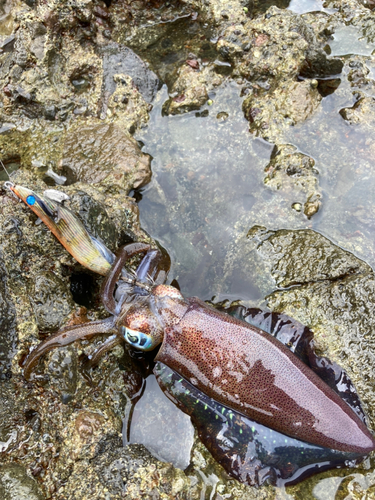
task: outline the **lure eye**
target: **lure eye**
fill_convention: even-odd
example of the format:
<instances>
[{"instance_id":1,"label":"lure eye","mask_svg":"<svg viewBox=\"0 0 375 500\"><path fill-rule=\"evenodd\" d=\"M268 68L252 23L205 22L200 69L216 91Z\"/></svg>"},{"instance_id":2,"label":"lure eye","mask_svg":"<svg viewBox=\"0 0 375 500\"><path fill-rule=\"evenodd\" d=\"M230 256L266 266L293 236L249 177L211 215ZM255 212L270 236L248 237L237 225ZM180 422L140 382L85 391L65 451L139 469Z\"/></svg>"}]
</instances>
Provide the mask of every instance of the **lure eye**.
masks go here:
<instances>
[{"instance_id":1,"label":"lure eye","mask_svg":"<svg viewBox=\"0 0 375 500\"><path fill-rule=\"evenodd\" d=\"M28 195L26 199L26 203L31 206L35 204L36 200L36 198L32 195Z\"/></svg>"},{"instance_id":2,"label":"lure eye","mask_svg":"<svg viewBox=\"0 0 375 500\"><path fill-rule=\"evenodd\" d=\"M126 341L131 345L136 348L143 350L149 350L152 345L152 337L144 333L122 326L121 329L121 333Z\"/></svg>"}]
</instances>

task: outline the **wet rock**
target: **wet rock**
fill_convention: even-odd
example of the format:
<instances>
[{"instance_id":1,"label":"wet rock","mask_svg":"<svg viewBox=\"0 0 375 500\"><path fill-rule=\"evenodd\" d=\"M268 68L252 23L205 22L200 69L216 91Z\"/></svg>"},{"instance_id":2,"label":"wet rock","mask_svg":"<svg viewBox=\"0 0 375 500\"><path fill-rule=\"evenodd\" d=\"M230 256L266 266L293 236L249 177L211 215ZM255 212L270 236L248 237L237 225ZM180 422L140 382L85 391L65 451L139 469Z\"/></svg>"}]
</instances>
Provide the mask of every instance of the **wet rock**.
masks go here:
<instances>
[{"instance_id":1,"label":"wet rock","mask_svg":"<svg viewBox=\"0 0 375 500\"><path fill-rule=\"evenodd\" d=\"M71 116L75 105L74 101L79 102L81 90L88 96L88 109L92 112L96 111L97 102L100 97L102 76L101 71L101 58L93 52L95 47L87 45L84 49L77 39L70 38L61 34L69 16L62 3L60 3L59 15L54 16L52 24L48 10L37 8L33 10L23 8L16 12L16 16L19 28L15 34L14 47L5 65L0 72L0 80L6 82L2 87L8 86L6 92L0 96L4 105L15 116L21 118L25 116L33 120L40 117L44 114L50 119L49 110L53 105L57 110L53 119L64 120ZM78 7L77 12L70 11L71 18L68 23L77 24L77 34L81 25L91 19L88 12L81 18L82 13ZM70 105L67 109L63 109L65 98Z\"/></svg>"},{"instance_id":2,"label":"wet rock","mask_svg":"<svg viewBox=\"0 0 375 500\"><path fill-rule=\"evenodd\" d=\"M123 448L118 440L112 439L103 444L103 452L92 460L90 464L85 460L77 462L66 485L57 492L56 499L61 500L99 499L106 495L114 498L123 497L130 499L135 499L141 496L148 497L161 494L164 498L173 500L176 498L187 499L189 494L190 480L179 470L170 465L158 461L149 454L143 447L136 445Z\"/></svg>"},{"instance_id":3,"label":"wet rock","mask_svg":"<svg viewBox=\"0 0 375 500\"><path fill-rule=\"evenodd\" d=\"M3 500L44 500L44 496L41 492L37 482L27 474L27 470L21 465L13 463L1 466L0 469L0 495Z\"/></svg>"},{"instance_id":4,"label":"wet rock","mask_svg":"<svg viewBox=\"0 0 375 500\"><path fill-rule=\"evenodd\" d=\"M9 295L9 291L7 286L6 273L3 261L0 258L0 273L1 277L0 284L0 363L0 381L6 380L6 379L11 377L11 361L15 353L17 336L16 333L16 324L15 309ZM8 231L16 230L16 226L15 221L10 218L8 221Z\"/></svg>"},{"instance_id":5,"label":"wet rock","mask_svg":"<svg viewBox=\"0 0 375 500\"><path fill-rule=\"evenodd\" d=\"M257 490L247 488L228 478L223 483L215 473L220 470L220 466L206 462L202 453L196 452L195 462L201 471L205 466L209 469L196 475L189 475L167 463L158 461L142 445L130 445L124 448L120 444L114 437L102 442L102 452L89 462L85 459L77 462L66 484L56 493L56 500L77 500L89 498L96 500L106 496L116 498L124 497L129 500L136 500L141 497L148 498L163 498L173 500L177 498L183 500L198 500L205 497L205 493L209 493L218 500L228 494L236 500L272 499L272 489L264 488Z\"/></svg>"},{"instance_id":6,"label":"wet rock","mask_svg":"<svg viewBox=\"0 0 375 500\"><path fill-rule=\"evenodd\" d=\"M61 401L65 404L72 400L77 388L78 380L78 358L76 350L72 347L69 346L57 349L47 356L48 360L44 365L43 374L49 376L50 384L61 397Z\"/></svg>"},{"instance_id":7,"label":"wet rock","mask_svg":"<svg viewBox=\"0 0 375 500\"><path fill-rule=\"evenodd\" d=\"M348 64L348 73L347 78L350 83L350 85L353 89L357 89L367 93L367 95L375 95L375 81L369 68L366 63L363 57L357 56L352 56Z\"/></svg>"},{"instance_id":8,"label":"wet rock","mask_svg":"<svg viewBox=\"0 0 375 500\"><path fill-rule=\"evenodd\" d=\"M113 78L116 85L116 89L107 101L103 98L101 117L103 119L107 116L114 120L116 120L123 130L127 130L132 135L137 129L145 127L148 121L149 117L148 113L151 107L145 100L137 89L131 77L123 74L116 73Z\"/></svg>"},{"instance_id":9,"label":"wet rock","mask_svg":"<svg viewBox=\"0 0 375 500\"><path fill-rule=\"evenodd\" d=\"M70 198L69 208L77 214L89 232L94 236L101 239L108 248L115 248L119 237L117 228L115 223L109 216L103 205L94 199L86 193L82 191L78 191Z\"/></svg>"},{"instance_id":10,"label":"wet rock","mask_svg":"<svg viewBox=\"0 0 375 500\"><path fill-rule=\"evenodd\" d=\"M6 453L14 444L17 440L18 434L17 424L18 416L22 411L16 396L15 386L13 381L6 381L2 380L0 384L0 449L1 453Z\"/></svg>"},{"instance_id":11,"label":"wet rock","mask_svg":"<svg viewBox=\"0 0 375 500\"><path fill-rule=\"evenodd\" d=\"M32 303L39 330L42 332L49 332L57 330L71 312L72 312L74 305L71 294L66 284L61 280L51 271L45 271L35 276L33 282L30 286L30 299Z\"/></svg>"},{"instance_id":12,"label":"wet rock","mask_svg":"<svg viewBox=\"0 0 375 500\"><path fill-rule=\"evenodd\" d=\"M338 73L342 70L342 62L327 60L327 56L317 42L313 31L304 21L301 17L287 10L281 10L276 7L271 7L266 14L249 21L244 25L232 25L225 31L224 35L218 42L217 47L221 54L232 62L237 73L253 82L261 84L262 88L269 88L286 79L290 80L302 73L309 78Z\"/></svg>"},{"instance_id":13,"label":"wet rock","mask_svg":"<svg viewBox=\"0 0 375 500\"><path fill-rule=\"evenodd\" d=\"M265 169L266 175L264 181L265 185L274 190L280 190L285 191L286 196L291 199L293 205L304 203L304 212L306 216L310 217L316 213L319 209L321 195L318 189L318 171L314 168L315 162L312 158L301 153L297 152L297 148L291 145L281 145L274 148L270 162ZM296 210L301 212L302 208Z\"/></svg>"},{"instance_id":14,"label":"wet rock","mask_svg":"<svg viewBox=\"0 0 375 500\"><path fill-rule=\"evenodd\" d=\"M317 88L318 84L317 80L305 80L301 82L290 81L277 87L273 92L263 95L259 95L254 92L245 99L243 104L243 108L245 116L250 122L250 131L263 138L271 142L276 142L279 137L283 135L283 130L298 123L302 123L314 113L318 108L322 98Z\"/></svg>"},{"instance_id":15,"label":"wet rock","mask_svg":"<svg viewBox=\"0 0 375 500\"><path fill-rule=\"evenodd\" d=\"M103 80L104 92L110 95L116 90L116 83L114 79L116 74L124 74L130 76L135 86L147 103L150 103L155 96L159 85L159 81L157 77L137 55L129 48L115 43L111 43L102 48L103 60Z\"/></svg>"},{"instance_id":16,"label":"wet rock","mask_svg":"<svg viewBox=\"0 0 375 500\"><path fill-rule=\"evenodd\" d=\"M65 140L63 157L59 167L59 172L67 177L69 185L78 181L94 184L99 183L112 191L120 189L127 192L134 188L138 188L146 184L151 179L150 157L141 152L136 141L123 132L117 125L100 123L93 121L70 128Z\"/></svg>"},{"instance_id":17,"label":"wet rock","mask_svg":"<svg viewBox=\"0 0 375 500\"><path fill-rule=\"evenodd\" d=\"M223 77L215 72L213 66L207 66L200 71L195 70L191 65L187 64L181 67L178 73L178 76L170 92L171 97L163 104L163 113L168 114L179 114L198 109L208 101L209 97L209 91L220 84L223 80Z\"/></svg>"},{"instance_id":18,"label":"wet rock","mask_svg":"<svg viewBox=\"0 0 375 500\"><path fill-rule=\"evenodd\" d=\"M241 22L245 22L247 18L247 15L250 16L252 12L254 4L254 0L228 0L222 1L212 0L204 1L190 0L186 2L198 9L203 18L208 21L214 26L218 25L222 27L231 24Z\"/></svg>"},{"instance_id":19,"label":"wet rock","mask_svg":"<svg viewBox=\"0 0 375 500\"><path fill-rule=\"evenodd\" d=\"M344 108L340 110L341 116L351 125L356 125L361 124L362 126L370 131L373 131L375 127L375 98L363 96L352 107L348 108Z\"/></svg>"},{"instance_id":20,"label":"wet rock","mask_svg":"<svg viewBox=\"0 0 375 500\"><path fill-rule=\"evenodd\" d=\"M247 238L254 241L257 245L257 251L269 268L272 276L278 286L283 287L323 280L334 280L355 274L368 273L372 270L368 265L348 252L335 245L328 239L313 230L290 230L268 231L263 227L255 226L247 233Z\"/></svg>"},{"instance_id":21,"label":"wet rock","mask_svg":"<svg viewBox=\"0 0 375 500\"><path fill-rule=\"evenodd\" d=\"M309 219L318 212L321 206L321 194L319 193L315 193L311 195L310 195L304 205L304 212L305 216Z\"/></svg>"},{"instance_id":22,"label":"wet rock","mask_svg":"<svg viewBox=\"0 0 375 500\"><path fill-rule=\"evenodd\" d=\"M89 411L81 411L75 419L74 426L71 439L72 439L73 458L76 459L85 457L87 458L95 455L95 450L103 435L103 429L105 422L105 418L97 412Z\"/></svg>"}]
</instances>

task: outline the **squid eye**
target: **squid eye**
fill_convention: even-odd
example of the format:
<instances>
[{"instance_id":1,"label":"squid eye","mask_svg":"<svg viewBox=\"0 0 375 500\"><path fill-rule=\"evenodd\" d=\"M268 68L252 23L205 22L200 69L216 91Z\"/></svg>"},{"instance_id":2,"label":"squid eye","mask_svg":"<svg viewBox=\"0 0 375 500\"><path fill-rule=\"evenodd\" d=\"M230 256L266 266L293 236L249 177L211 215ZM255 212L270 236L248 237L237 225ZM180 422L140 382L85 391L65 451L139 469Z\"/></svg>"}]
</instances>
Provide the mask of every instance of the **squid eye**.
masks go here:
<instances>
[{"instance_id":1,"label":"squid eye","mask_svg":"<svg viewBox=\"0 0 375 500\"><path fill-rule=\"evenodd\" d=\"M126 327L122 326L121 329L121 333L126 341L130 344L136 348L143 350L147 350L151 347L152 343L152 338L148 335L141 332L130 329Z\"/></svg>"}]
</instances>

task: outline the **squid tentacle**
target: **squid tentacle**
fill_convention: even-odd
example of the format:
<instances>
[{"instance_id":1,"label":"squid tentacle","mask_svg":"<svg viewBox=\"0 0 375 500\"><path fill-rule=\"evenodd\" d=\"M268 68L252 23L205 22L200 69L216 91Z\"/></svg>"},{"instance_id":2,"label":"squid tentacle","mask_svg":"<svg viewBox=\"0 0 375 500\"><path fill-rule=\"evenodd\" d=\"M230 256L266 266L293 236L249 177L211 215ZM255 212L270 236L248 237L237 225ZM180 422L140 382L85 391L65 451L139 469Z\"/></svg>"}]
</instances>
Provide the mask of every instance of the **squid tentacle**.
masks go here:
<instances>
[{"instance_id":1,"label":"squid tentacle","mask_svg":"<svg viewBox=\"0 0 375 500\"><path fill-rule=\"evenodd\" d=\"M113 335L104 341L94 352L84 364L84 370L86 371L97 366L100 360L107 352L112 350L118 345L122 344L125 340L123 338L117 335Z\"/></svg>"},{"instance_id":2,"label":"squid tentacle","mask_svg":"<svg viewBox=\"0 0 375 500\"><path fill-rule=\"evenodd\" d=\"M77 340L88 340L97 335L103 333L117 333L117 330L114 325L114 318L111 317L104 320L95 321L88 324L80 325L76 325L64 328L60 330L39 344L29 355L26 360L24 367L24 378L29 381L31 373L43 355L47 353L54 348L59 347L66 346L73 343Z\"/></svg>"},{"instance_id":3,"label":"squid tentacle","mask_svg":"<svg viewBox=\"0 0 375 500\"><path fill-rule=\"evenodd\" d=\"M114 297L114 290L125 262L133 256L139 253L144 253L150 250L150 245L139 243L132 243L122 247L118 252L115 260L104 281L101 293L103 304L107 311L116 316L116 303Z\"/></svg>"}]
</instances>

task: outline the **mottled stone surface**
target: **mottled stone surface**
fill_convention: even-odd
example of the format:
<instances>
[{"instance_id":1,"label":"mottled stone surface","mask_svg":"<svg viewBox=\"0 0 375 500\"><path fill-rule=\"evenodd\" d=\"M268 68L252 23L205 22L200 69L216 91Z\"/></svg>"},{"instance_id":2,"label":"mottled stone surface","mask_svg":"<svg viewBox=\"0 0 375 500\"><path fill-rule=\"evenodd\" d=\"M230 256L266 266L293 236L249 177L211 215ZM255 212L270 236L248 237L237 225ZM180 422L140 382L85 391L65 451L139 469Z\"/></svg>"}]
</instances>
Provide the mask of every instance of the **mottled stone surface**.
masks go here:
<instances>
[{"instance_id":1,"label":"mottled stone surface","mask_svg":"<svg viewBox=\"0 0 375 500\"><path fill-rule=\"evenodd\" d=\"M355 104L350 108L343 108L340 112L341 116L351 125L355 126L356 125L361 124L370 131L373 131L375 127L375 98L363 96L359 98Z\"/></svg>"},{"instance_id":2,"label":"mottled stone surface","mask_svg":"<svg viewBox=\"0 0 375 500\"><path fill-rule=\"evenodd\" d=\"M318 91L316 80L305 80L301 82L290 81L285 84L280 84L273 92L263 95L252 94L244 100L243 106L244 112L250 123L250 131L263 138L271 142L276 142L277 138L283 133L283 129L293 126L306 120L318 109L322 97Z\"/></svg>"},{"instance_id":3,"label":"mottled stone surface","mask_svg":"<svg viewBox=\"0 0 375 500\"><path fill-rule=\"evenodd\" d=\"M18 464L8 464L0 467L0 495L3 500L45 500L35 480L27 474L27 470L22 466Z\"/></svg>"},{"instance_id":4,"label":"mottled stone surface","mask_svg":"<svg viewBox=\"0 0 375 500\"><path fill-rule=\"evenodd\" d=\"M274 149L270 161L265 170L266 176L264 180L265 185L273 190L282 190L291 200L291 206L297 211L303 211L309 218L319 210L320 204L321 194L318 183L318 171L314 168L315 162L312 158L297 151L297 148L291 145L280 145Z\"/></svg>"},{"instance_id":5,"label":"mottled stone surface","mask_svg":"<svg viewBox=\"0 0 375 500\"><path fill-rule=\"evenodd\" d=\"M299 228L327 215L318 159L288 145L287 134L331 111L322 97L337 92L348 139L357 129L373 135L374 95L373 56L329 57L329 46L336 31L348 25L373 44L375 37L375 14L368 2L352 0L325 2L326 11L297 15L285 9L289 1L216 0L175 2L56 0L8 0L0 4L0 158L10 170L19 169L12 180L41 192L48 187L61 189L72 197L66 205L76 211L83 222L113 250L127 241L152 241L140 228L138 205L127 194L146 185L151 179L150 159L131 136L149 124L149 116L159 84L166 84L164 112L171 115L196 110L201 118L208 116L220 85L236 81L245 96L244 113L252 133L276 144L275 155L259 166L257 196L247 195L242 174L237 172L234 148L221 145L220 136L213 133L231 116L225 106L217 111L217 121L205 138L206 156L220 150L216 165L226 164L237 185L238 205L227 202L228 190L211 189L218 172L208 179L192 169L180 181L213 200L210 208L173 206L179 195L173 161L163 156L163 167L170 177L158 180L160 188L155 199L155 225L171 230L180 254L187 255L187 270L199 261L201 271L190 280L203 280L212 255L223 264L216 280L226 290L236 283L253 289L274 310L286 312L313 328L319 351L341 364L350 374L374 423L373 357L374 277L369 265L313 230L269 230L257 227L249 232L249 220L275 228L294 226L297 215ZM90 344L83 342L51 353L40 363L34 380L27 384L21 375L24 357L45 335L61 326L101 318L106 314L99 301L100 279L81 269L28 209L0 189L0 448L0 497L6 499L127 499L150 498L236 500L296 498L319 499L332 492L336 499L372 497L374 488L373 458L361 469L328 473L281 492L267 486L255 491L230 479L196 439L193 447L190 466L184 471L157 460L139 446L122 447L122 418L129 413L132 399L142 385L144 371L122 346L103 357L98 367L85 374L82 364L99 345L101 338ZM337 160L328 180L343 184L344 208L352 209L351 250L360 252L366 238L355 235L359 224L373 230L372 205L356 191L347 162L341 174L340 139L334 126L318 133L313 129L306 140L320 144L322 136L331 138L330 154ZM371 184L374 153L370 134L365 140L354 138L359 157L366 158L355 173ZM234 210L237 220L229 226L217 222L219 214ZM198 166L195 138L186 147ZM222 247L221 233L232 234L230 249ZM248 145L238 131L237 141L244 143L240 153L245 155ZM258 141L258 154L272 147ZM90 296L84 310L78 297ZM276 194L281 204L268 202ZM162 133L174 134L173 125ZM340 211L334 220L339 225Z\"/></svg>"},{"instance_id":6,"label":"mottled stone surface","mask_svg":"<svg viewBox=\"0 0 375 500\"><path fill-rule=\"evenodd\" d=\"M200 68L197 60L192 59L180 68L179 73L170 93L172 97L164 103L163 110L165 114L179 114L193 110L197 110L209 100L209 92L222 83L223 79L220 75L216 73L213 66L209 66Z\"/></svg>"},{"instance_id":7,"label":"mottled stone surface","mask_svg":"<svg viewBox=\"0 0 375 500\"><path fill-rule=\"evenodd\" d=\"M138 188L149 182L151 177L150 158L141 152L135 140L127 135L118 125L95 122L80 124L69 130L64 142L63 153L58 172L66 176L69 184L80 182L91 184L100 183L112 190L113 186L128 191L132 188Z\"/></svg>"}]
</instances>

